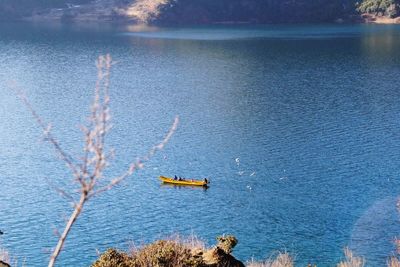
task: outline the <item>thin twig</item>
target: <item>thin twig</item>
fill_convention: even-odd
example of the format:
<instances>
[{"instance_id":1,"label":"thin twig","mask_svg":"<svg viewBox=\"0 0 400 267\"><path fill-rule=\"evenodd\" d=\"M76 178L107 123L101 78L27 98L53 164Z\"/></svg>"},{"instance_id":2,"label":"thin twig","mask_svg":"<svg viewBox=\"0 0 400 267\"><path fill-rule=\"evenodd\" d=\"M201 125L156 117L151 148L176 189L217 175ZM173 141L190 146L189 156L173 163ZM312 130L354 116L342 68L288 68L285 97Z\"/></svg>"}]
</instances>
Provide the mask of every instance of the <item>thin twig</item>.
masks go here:
<instances>
[{"instance_id":1,"label":"thin twig","mask_svg":"<svg viewBox=\"0 0 400 267\"><path fill-rule=\"evenodd\" d=\"M65 162L72 171L75 177L78 173L73 161L72 157L65 151L62 149L58 141L52 134L50 125L46 125L39 115L38 114L33 108L26 96L20 88L14 83L10 86L16 93L18 97L22 100L24 104L28 109L29 110L39 126L42 129L46 139L46 141L49 141L54 147L56 151L64 162Z\"/></svg>"},{"instance_id":2,"label":"thin twig","mask_svg":"<svg viewBox=\"0 0 400 267\"><path fill-rule=\"evenodd\" d=\"M135 170L144 168L143 167L145 162L149 160L154 154L157 150L161 150L166 144L172 136L176 130L179 123L179 118L180 117L176 116L174 122L163 140L157 145L152 148L148 153L148 154L143 157L139 159L134 163L132 163L128 169L128 170L118 177L115 178L110 181L110 183L103 187L89 193L88 198L90 198L101 193L109 190L120 183L126 178L131 175L132 175Z\"/></svg>"},{"instance_id":3,"label":"thin twig","mask_svg":"<svg viewBox=\"0 0 400 267\"><path fill-rule=\"evenodd\" d=\"M151 148L145 156L138 158L135 162L130 164L128 169L121 175L115 178L107 180L103 175L104 170L108 165L108 159L114 155L113 151L107 153L105 144L106 136L111 127L109 90L110 80L110 70L113 63L110 55L99 57L96 63L97 69L97 78L91 110L88 125L81 128L84 135L83 157L79 158L75 160L61 148L60 144L51 132L51 128L47 126L42 119L34 109L21 89L15 85L11 87L16 93L31 113L39 126L45 133L46 140L52 144L59 155L73 173L73 182L79 182L79 200L75 199L73 194L55 186L54 187L59 194L73 203L73 211L70 216L61 235L59 237L58 242L50 258L48 266L53 267L59 255L63 248L65 241L75 222L82 213L85 203L92 197L106 191L111 189L132 174L135 170L143 168L144 164L159 150L163 149L176 130L179 122L179 117L175 118L174 122L164 138L160 143ZM106 180L106 182L100 182L100 180ZM107 184L101 187L100 184Z\"/></svg>"}]
</instances>

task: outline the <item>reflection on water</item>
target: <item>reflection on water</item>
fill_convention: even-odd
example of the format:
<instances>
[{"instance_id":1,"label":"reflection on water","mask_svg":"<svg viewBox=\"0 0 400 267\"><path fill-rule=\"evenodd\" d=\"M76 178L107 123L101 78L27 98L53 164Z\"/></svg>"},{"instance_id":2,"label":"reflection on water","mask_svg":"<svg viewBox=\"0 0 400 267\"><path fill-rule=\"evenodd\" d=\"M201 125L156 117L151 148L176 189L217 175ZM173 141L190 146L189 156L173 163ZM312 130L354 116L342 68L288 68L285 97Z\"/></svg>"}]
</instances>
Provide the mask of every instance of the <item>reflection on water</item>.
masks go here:
<instances>
[{"instance_id":1,"label":"reflection on water","mask_svg":"<svg viewBox=\"0 0 400 267\"><path fill-rule=\"evenodd\" d=\"M393 233L400 233L399 213L396 207L397 198L389 197L384 199L376 201L372 206L368 208L356 222L353 229L351 237L350 248L354 250L357 255L365 255L367 262L370 260L370 255L377 253L385 254L388 251L396 251L395 241L399 235Z\"/></svg>"},{"instance_id":2,"label":"reflection on water","mask_svg":"<svg viewBox=\"0 0 400 267\"><path fill-rule=\"evenodd\" d=\"M123 35L138 37L164 39L202 40L221 40L244 39L254 38L287 39L330 39L358 37L366 35L374 36L382 34L387 35L394 35L398 29L398 26L386 26L382 31L381 26L368 26L362 25L354 26L323 25L325 26L315 25L300 26L294 25L285 25L247 26L228 26L200 27L161 28L139 25L133 25L124 27Z\"/></svg>"},{"instance_id":3,"label":"reflection on water","mask_svg":"<svg viewBox=\"0 0 400 267\"><path fill-rule=\"evenodd\" d=\"M176 114L180 116L181 124L165 150L153 158L146 167L123 185L89 203L67 242L60 264L64 266L88 266L97 256L96 252L111 247L126 248L129 241L148 242L175 232L184 235L196 233L209 244L214 244L215 236L231 232L240 240L234 255L241 259L262 258L279 249L286 249L296 255L297 264L304 266L309 262L315 262L322 266L334 266L342 256L342 248L349 244L360 254L366 254L369 266L383 266L393 251L389 238L398 234L397 221L392 201L379 201L399 194L400 111L399 70L400 55L396 48L400 41L400 27L335 25L175 28L87 29L64 26L57 28L34 26L6 27L3 23L0 27L0 128L0 178L2 189L0 196L0 229L7 233L0 240L16 256L26 259L30 266L44 266L56 239L51 230L62 226L70 207L63 199L57 197L46 181L50 179L62 186L68 186L70 179L62 164L54 158L52 149L39 142L41 135L28 113L6 87L8 80L17 80L43 118L52 123L55 134L67 151L75 155L81 151L79 125L87 114L96 72L94 61L100 53L110 53L117 62L112 71L111 92L113 127L108 142L117 152L117 160L110 166L109 173L119 173L136 156L144 154L161 139ZM163 186L156 177L164 173L183 173L189 177L213 177L210 189ZM376 221L372 221L374 214L380 214ZM377 237L370 243L369 236Z\"/></svg>"},{"instance_id":4,"label":"reflection on water","mask_svg":"<svg viewBox=\"0 0 400 267\"><path fill-rule=\"evenodd\" d=\"M177 185L165 183L161 183L161 185L159 186L166 188L170 188L182 190L191 190L189 189L198 190L202 190L207 191L205 190L209 189L209 186L201 186L183 185Z\"/></svg>"},{"instance_id":5,"label":"reflection on water","mask_svg":"<svg viewBox=\"0 0 400 267\"><path fill-rule=\"evenodd\" d=\"M366 34L362 39L362 47L365 53L373 60L378 61L385 60L386 57L392 57L399 53L398 48L400 44L399 35L398 30L400 29L396 26L392 25L385 26L385 30L375 34ZM378 25L374 27L380 27Z\"/></svg>"},{"instance_id":6,"label":"reflection on water","mask_svg":"<svg viewBox=\"0 0 400 267\"><path fill-rule=\"evenodd\" d=\"M124 27L124 31L125 30L129 32L155 32L160 30L160 28L153 26L151 26L143 24L134 24L132 25L128 25Z\"/></svg>"}]
</instances>

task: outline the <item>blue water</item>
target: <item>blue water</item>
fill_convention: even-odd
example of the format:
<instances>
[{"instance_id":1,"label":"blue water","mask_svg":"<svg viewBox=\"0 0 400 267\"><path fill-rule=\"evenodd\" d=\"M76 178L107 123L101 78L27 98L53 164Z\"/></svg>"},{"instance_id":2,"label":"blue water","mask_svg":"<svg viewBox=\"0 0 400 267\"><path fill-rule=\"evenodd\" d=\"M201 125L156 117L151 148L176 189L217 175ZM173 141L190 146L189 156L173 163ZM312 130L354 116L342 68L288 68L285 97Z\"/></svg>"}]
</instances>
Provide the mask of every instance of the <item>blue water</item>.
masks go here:
<instances>
[{"instance_id":1,"label":"blue water","mask_svg":"<svg viewBox=\"0 0 400 267\"><path fill-rule=\"evenodd\" d=\"M21 263L24 259L28 266L44 266L57 239L53 229L61 229L71 209L69 203L55 192L54 185L71 190L70 173L41 135L30 114L8 87L13 80L22 87L38 112L52 126L54 133L68 152L78 157L82 152L79 125L85 123L96 77L94 62L99 54L110 53L116 62L112 69L111 92L113 127L108 140L117 153L107 174L114 175L126 169L130 161L143 154L163 137L176 115L180 116L179 128L165 149L121 185L89 202L70 235L60 259L59 266L87 266L96 259L98 253L109 247L128 248L130 243L142 244L174 234L187 235L194 233L210 245L215 244L215 236L227 233L233 234L240 240L233 254L244 262L251 258L262 259L281 249L294 254L299 266L312 262L322 266L334 266L342 257L342 250L346 245L367 259L367 266L383 266L388 256L395 254L394 238L400 233L400 219L395 205L400 189L400 26L335 25L174 28L33 26L4 24L0 26L0 229L5 232L0 241ZM157 176L175 174L187 177L211 177L212 184L208 190L161 186Z\"/></svg>"}]
</instances>

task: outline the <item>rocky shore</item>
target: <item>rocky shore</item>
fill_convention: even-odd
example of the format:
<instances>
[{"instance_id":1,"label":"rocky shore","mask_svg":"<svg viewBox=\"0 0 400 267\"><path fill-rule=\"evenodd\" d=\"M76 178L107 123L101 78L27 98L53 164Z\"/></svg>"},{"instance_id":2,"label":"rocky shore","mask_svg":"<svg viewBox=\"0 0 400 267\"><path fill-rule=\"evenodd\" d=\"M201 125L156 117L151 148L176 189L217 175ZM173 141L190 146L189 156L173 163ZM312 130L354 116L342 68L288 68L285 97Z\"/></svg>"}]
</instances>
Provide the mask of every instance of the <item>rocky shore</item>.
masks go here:
<instances>
[{"instance_id":1,"label":"rocky shore","mask_svg":"<svg viewBox=\"0 0 400 267\"><path fill-rule=\"evenodd\" d=\"M400 17L396 17L392 18L387 16L382 16L370 14L361 14L362 22L369 24L399 24L400 22Z\"/></svg>"}]
</instances>

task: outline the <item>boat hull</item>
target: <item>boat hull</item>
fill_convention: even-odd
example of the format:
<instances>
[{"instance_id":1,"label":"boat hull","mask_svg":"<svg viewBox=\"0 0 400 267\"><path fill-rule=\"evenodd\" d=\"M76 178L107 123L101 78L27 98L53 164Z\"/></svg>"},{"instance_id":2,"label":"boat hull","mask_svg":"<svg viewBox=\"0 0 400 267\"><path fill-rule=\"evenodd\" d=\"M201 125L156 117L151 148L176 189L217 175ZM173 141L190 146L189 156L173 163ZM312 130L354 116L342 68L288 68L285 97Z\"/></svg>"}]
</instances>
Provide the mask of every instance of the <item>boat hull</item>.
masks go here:
<instances>
[{"instance_id":1,"label":"boat hull","mask_svg":"<svg viewBox=\"0 0 400 267\"><path fill-rule=\"evenodd\" d=\"M196 186L203 186L203 187L207 186L208 183L204 181L194 180L187 180L189 179L183 180L175 180L174 178L164 177L166 176L161 176L159 177L162 182L165 183L177 185L181 185Z\"/></svg>"}]
</instances>

